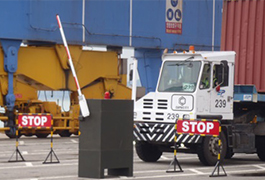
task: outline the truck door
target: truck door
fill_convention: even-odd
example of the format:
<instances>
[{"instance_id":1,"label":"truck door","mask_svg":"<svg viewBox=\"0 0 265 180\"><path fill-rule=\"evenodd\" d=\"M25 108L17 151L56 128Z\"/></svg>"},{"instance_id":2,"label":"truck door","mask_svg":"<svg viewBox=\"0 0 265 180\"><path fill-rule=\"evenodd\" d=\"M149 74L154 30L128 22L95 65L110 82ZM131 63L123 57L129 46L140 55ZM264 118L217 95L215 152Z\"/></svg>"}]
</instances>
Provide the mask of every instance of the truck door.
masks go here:
<instances>
[{"instance_id":1,"label":"truck door","mask_svg":"<svg viewBox=\"0 0 265 180\"><path fill-rule=\"evenodd\" d=\"M216 63L212 63L212 75L211 84L212 88L211 93L211 101L210 110L211 114L218 115L222 116L223 119L231 119L233 115L232 111L233 109L233 83L231 79L230 77L229 79L229 67L227 61L221 61L221 63L220 64Z\"/></svg>"},{"instance_id":2,"label":"truck door","mask_svg":"<svg viewBox=\"0 0 265 180\"><path fill-rule=\"evenodd\" d=\"M210 82L211 76L211 64L207 62L205 63L204 63L201 77L199 85L199 90L197 93L197 98L198 96L197 103L197 114L199 115L204 114L202 115L209 114L210 108L210 90L212 89L211 86L211 80Z\"/></svg>"}]
</instances>

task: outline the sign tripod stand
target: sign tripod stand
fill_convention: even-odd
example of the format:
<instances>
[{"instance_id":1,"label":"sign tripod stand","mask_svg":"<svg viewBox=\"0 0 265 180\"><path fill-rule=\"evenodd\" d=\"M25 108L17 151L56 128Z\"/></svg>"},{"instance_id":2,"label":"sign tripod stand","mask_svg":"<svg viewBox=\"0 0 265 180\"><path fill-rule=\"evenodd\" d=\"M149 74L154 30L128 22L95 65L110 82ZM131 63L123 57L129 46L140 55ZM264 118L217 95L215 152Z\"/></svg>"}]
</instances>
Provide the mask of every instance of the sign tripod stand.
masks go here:
<instances>
[{"instance_id":1,"label":"sign tripod stand","mask_svg":"<svg viewBox=\"0 0 265 180\"><path fill-rule=\"evenodd\" d=\"M43 163L43 164L52 163L60 163L59 159L58 158L53 149L53 120L51 120L51 149L49 153ZM57 161L53 161L53 156L54 156ZM50 160L48 163L47 161L50 156Z\"/></svg>"},{"instance_id":2,"label":"sign tripod stand","mask_svg":"<svg viewBox=\"0 0 265 180\"><path fill-rule=\"evenodd\" d=\"M218 151L217 162L213 171L210 177L212 177L227 176L227 175L221 162L221 141L220 137L221 133L221 129L220 122L217 120L210 120L202 119L197 121L191 120L185 120L177 119L175 124L175 128L174 149L174 158L171 163L169 167L173 165L173 171L166 170L168 171L165 172L183 172L183 171L178 161L176 156L177 152L177 135L180 134L186 134L193 135L198 134L196 135L204 136L208 135L219 138L218 139ZM222 168L223 174L220 174L220 167ZM176 169L177 165L179 168L179 170ZM217 174L214 173L217 171ZM176 125L179 124L179 126ZM197 125L199 126L194 126Z\"/></svg>"},{"instance_id":3,"label":"sign tripod stand","mask_svg":"<svg viewBox=\"0 0 265 180\"><path fill-rule=\"evenodd\" d=\"M227 176L226 171L225 171L223 166L220 160L221 148L220 149L221 145L221 141L220 137L221 131L221 126L219 126L219 130L218 141L218 160L212 173L210 176L211 177ZM220 166L222 169L224 174L220 174ZM217 173L215 176L214 174L216 171L217 169Z\"/></svg>"},{"instance_id":4,"label":"sign tripod stand","mask_svg":"<svg viewBox=\"0 0 265 180\"><path fill-rule=\"evenodd\" d=\"M12 155L8 161L9 162L21 162L25 161L25 160L22 155L18 148L18 143L19 145L18 140L18 119L16 119L16 148ZM11 160L15 154L16 154L16 159L15 160ZM20 156L21 160L18 159Z\"/></svg>"},{"instance_id":5,"label":"sign tripod stand","mask_svg":"<svg viewBox=\"0 0 265 180\"><path fill-rule=\"evenodd\" d=\"M184 172L181 167L179 161L177 159L177 155L176 157L177 153L177 147L178 149L177 144L177 119L175 125L175 130L174 145L174 157L169 166L168 170L166 171L167 173L174 172ZM173 170L169 170L169 169L173 164ZM176 169L177 165L179 169L179 170Z\"/></svg>"}]
</instances>

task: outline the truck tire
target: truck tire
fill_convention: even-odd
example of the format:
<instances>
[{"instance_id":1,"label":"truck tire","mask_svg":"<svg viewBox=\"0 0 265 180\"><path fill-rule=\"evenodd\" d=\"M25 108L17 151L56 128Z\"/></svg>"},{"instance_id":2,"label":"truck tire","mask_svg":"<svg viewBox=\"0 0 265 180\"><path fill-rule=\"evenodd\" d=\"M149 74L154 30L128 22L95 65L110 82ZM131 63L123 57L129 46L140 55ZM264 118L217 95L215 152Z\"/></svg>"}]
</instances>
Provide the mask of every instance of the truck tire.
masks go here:
<instances>
[{"instance_id":1,"label":"truck tire","mask_svg":"<svg viewBox=\"0 0 265 180\"><path fill-rule=\"evenodd\" d=\"M135 149L137 154L140 159L146 162L155 162L161 157L162 153L162 151L160 151L158 147L152 144L146 142L140 141L136 141Z\"/></svg>"},{"instance_id":2,"label":"truck tire","mask_svg":"<svg viewBox=\"0 0 265 180\"><path fill-rule=\"evenodd\" d=\"M227 152L225 156L225 159L231 159L233 156L234 155L233 150L232 148L227 148Z\"/></svg>"},{"instance_id":3,"label":"truck tire","mask_svg":"<svg viewBox=\"0 0 265 180\"><path fill-rule=\"evenodd\" d=\"M217 137L207 136L205 137L204 137L203 141L197 148L197 152L200 162L204 165L209 166L213 166L215 165L217 161L218 151L218 139ZM227 145L224 133L222 131L221 133L221 154L220 161L223 161L227 151Z\"/></svg>"},{"instance_id":4,"label":"truck tire","mask_svg":"<svg viewBox=\"0 0 265 180\"><path fill-rule=\"evenodd\" d=\"M11 139L16 138L16 134L9 131L5 131L6 136L10 138ZM18 138L20 138L22 136L19 130L18 132Z\"/></svg>"},{"instance_id":5,"label":"truck tire","mask_svg":"<svg viewBox=\"0 0 265 180\"><path fill-rule=\"evenodd\" d=\"M42 134L38 133L37 135L36 133L37 138L47 138L49 134Z\"/></svg>"},{"instance_id":6,"label":"truck tire","mask_svg":"<svg viewBox=\"0 0 265 180\"><path fill-rule=\"evenodd\" d=\"M12 127L10 127L10 130L5 131L6 136L10 138L11 139L16 138L16 129ZM19 138L22 136L19 130L18 132L18 138Z\"/></svg>"},{"instance_id":7,"label":"truck tire","mask_svg":"<svg viewBox=\"0 0 265 180\"><path fill-rule=\"evenodd\" d=\"M69 137L73 134L68 131L70 130L64 130L59 133L60 137Z\"/></svg>"},{"instance_id":8,"label":"truck tire","mask_svg":"<svg viewBox=\"0 0 265 180\"><path fill-rule=\"evenodd\" d=\"M256 142L257 154L259 158L261 161L265 161L265 136L256 136Z\"/></svg>"}]
</instances>

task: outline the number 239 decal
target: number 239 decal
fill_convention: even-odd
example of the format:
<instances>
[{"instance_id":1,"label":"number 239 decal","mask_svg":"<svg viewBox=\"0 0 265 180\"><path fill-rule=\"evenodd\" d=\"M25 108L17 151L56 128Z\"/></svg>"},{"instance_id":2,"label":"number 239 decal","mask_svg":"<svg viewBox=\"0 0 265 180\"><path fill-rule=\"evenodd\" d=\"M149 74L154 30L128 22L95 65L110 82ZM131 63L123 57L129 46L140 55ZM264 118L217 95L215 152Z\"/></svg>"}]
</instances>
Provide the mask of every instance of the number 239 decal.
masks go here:
<instances>
[{"instance_id":1,"label":"number 239 decal","mask_svg":"<svg viewBox=\"0 0 265 180\"><path fill-rule=\"evenodd\" d=\"M226 100L218 99L216 99L215 102L215 107L218 108L225 108L226 106Z\"/></svg>"},{"instance_id":2,"label":"number 239 decal","mask_svg":"<svg viewBox=\"0 0 265 180\"><path fill-rule=\"evenodd\" d=\"M179 118L179 114L172 113L168 113L167 115L167 119L170 120L175 120Z\"/></svg>"}]
</instances>

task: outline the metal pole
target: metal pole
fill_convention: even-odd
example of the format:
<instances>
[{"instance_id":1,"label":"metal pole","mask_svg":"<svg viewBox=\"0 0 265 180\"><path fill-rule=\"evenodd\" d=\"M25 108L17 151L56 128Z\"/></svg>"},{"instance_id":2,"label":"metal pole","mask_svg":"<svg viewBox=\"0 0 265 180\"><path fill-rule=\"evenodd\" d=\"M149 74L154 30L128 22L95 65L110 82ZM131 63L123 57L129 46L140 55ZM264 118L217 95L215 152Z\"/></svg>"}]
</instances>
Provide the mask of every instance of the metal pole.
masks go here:
<instances>
[{"instance_id":1,"label":"metal pole","mask_svg":"<svg viewBox=\"0 0 265 180\"><path fill-rule=\"evenodd\" d=\"M132 15L133 11L132 13L133 7L132 9L133 3L133 2L134 1L130 0L130 32L129 37L130 35L129 40L129 45L131 48L132 44Z\"/></svg>"},{"instance_id":2,"label":"metal pole","mask_svg":"<svg viewBox=\"0 0 265 180\"><path fill-rule=\"evenodd\" d=\"M83 42L85 42L85 0L83 0L82 5L83 6L82 9L82 17L83 31Z\"/></svg>"},{"instance_id":3,"label":"metal pole","mask_svg":"<svg viewBox=\"0 0 265 180\"><path fill-rule=\"evenodd\" d=\"M215 29L215 0L213 0L213 13L212 28L212 51L214 51L214 46L215 42L214 44L215 36L215 31L214 33Z\"/></svg>"}]
</instances>

